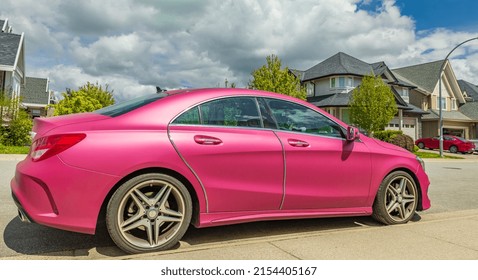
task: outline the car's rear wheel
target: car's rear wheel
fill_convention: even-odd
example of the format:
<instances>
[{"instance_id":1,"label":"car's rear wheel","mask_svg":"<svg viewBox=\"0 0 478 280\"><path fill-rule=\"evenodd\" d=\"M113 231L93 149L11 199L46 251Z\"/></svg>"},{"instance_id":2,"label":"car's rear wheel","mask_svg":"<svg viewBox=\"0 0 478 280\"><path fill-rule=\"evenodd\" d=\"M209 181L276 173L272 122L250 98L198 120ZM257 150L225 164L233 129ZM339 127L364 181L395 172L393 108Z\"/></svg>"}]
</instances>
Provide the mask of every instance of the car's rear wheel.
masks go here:
<instances>
[{"instance_id":1,"label":"car's rear wheel","mask_svg":"<svg viewBox=\"0 0 478 280\"><path fill-rule=\"evenodd\" d=\"M425 147L424 143L423 142L419 142L417 146L421 149L424 149Z\"/></svg>"},{"instance_id":2,"label":"car's rear wheel","mask_svg":"<svg viewBox=\"0 0 478 280\"><path fill-rule=\"evenodd\" d=\"M176 178L163 174L143 174L129 180L120 186L113 195L107 206L106 221L108 231L112 239L119 248L129 253L142 253L169 249L179 242L189 226L192 214L192 204L190 195L186 187Z\"/></svg>"},{"instance_id":3,"label":"car's rear wheel","mask_svg":"<svg viewBox=\"0 0 478 280\"><path fill-rule=\"evenodd\" d=\"M457 146L453 146L455 145L451 146L450 145L449 151L452 153L457 153L458 151L458 150Z\"/></svg>"},{"instance_id":4,"label":"car's rear wheel","mask_svg":"<svg viewBox=\"0 0 478 280\"><path fill-rule=\"evenodd\" d=\"M412 177L407 173L403 171L396 171L386 176L379 188L373 207L373 218L382 223L390 225L407 223L414 215L416 210L418 199L418 194L416 184Z\"/></svg>"}]
</instances>

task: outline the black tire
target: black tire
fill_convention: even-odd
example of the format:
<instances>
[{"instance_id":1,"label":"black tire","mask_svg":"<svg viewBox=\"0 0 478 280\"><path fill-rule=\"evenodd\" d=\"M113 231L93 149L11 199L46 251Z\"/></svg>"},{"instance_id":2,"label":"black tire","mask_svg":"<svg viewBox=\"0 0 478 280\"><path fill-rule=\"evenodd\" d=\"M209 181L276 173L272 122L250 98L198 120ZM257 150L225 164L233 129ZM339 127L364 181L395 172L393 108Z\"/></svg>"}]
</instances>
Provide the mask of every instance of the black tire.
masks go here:
<instances>
[{"instance_id":1,"label":"black tire","mask_svg":"<svg viewBox=\"0 0 478 280\"><path fill-rule=\"evenodd\" d=\"M373 212L372 217L376 220L384 224L390 225L407 223L415 214L418 202L418 192L416 184L412 177L407 173L403 171L395 171L386 176L382 182L378 190L373 206Z\"/></svg>"},{"instance_id":2,"label":"black tire","mask_svg":"<svg viewBox=\"0 0 478 280\"><path fill-rule=\"evenodd\" d=\"M453 145L451 147L450 145L449 151L452 153L457 153L458 151L458 150L457 146Z\"/></svg>"},{"instance_id":3,"label":"black tire","mask_svg":"<svg viewBox=\"0 0 478 280\"><path fill-rule=\"evenodd\" d=\"M420 149L424 149L425 147L425 146L423 142L419 142L417 145Z\"/></svg>"},{"instance_id":4,"label":"black tire","mask_svg":"<svg viewBox=\"0 0 478 280\"><path fill-rule=\"evenodd\" d=\"M125 252L133 254L165 250L169 249L178 243L185 233L190 223L192 214L192 204L191 197L186 187L177 179L168 175L151 173L137 176L124 183L115 191L108 204L106 212L106 223L109 234L116 245Z\"/></svg>"}]
</instances>

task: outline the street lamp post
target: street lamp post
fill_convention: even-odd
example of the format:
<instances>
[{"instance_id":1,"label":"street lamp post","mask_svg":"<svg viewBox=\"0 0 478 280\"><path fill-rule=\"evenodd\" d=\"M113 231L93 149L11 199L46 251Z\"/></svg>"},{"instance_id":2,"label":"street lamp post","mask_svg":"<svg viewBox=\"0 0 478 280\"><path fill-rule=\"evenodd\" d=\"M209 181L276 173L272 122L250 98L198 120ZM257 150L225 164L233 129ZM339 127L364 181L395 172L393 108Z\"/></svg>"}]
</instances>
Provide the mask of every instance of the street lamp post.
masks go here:
<instances>
[{"instance_id":1,"label":"street lamp post","mask_svg":"<svg viewBox=\"0 0 478 280\"><path fill-rule=\"evenodd\" d=\"M439 147L440 157L443 157L443 124L442 105L442 93L441 89L442 85L441 79L442 77L442 73L449 56L450 56L453 51L462 45L470 41L478 39L478 37L476 37L464 41L456 46L448 53L443 62L440 68L439 75L439 98L438 102L439 110Z\"/></svg>"}]
</instances>

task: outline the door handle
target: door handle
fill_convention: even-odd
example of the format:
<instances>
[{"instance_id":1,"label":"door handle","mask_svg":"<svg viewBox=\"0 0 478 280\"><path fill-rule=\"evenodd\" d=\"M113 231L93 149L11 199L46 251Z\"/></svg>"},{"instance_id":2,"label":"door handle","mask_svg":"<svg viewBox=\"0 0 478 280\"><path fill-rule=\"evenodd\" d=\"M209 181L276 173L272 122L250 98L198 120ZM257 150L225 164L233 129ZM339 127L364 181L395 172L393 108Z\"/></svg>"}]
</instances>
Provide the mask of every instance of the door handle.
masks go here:
<instances>
[{"instance_id":1,"label":"door handle","mask_svg":"<svg viewBox=\"0 0 478 280\"><path fill-rule=\"evenodd\" d=\"M199 144L206 145L217 145L223 143L221 142L223 141L218 138L209 136L201 135L195 135L194 137L194 141Z\"/></svg>"},{"instance_id":2,"label":"door handle","mask_svg":"<svg viewBox=\"0 0 478 280\"><path fill-rule=\"evenodd\" d=\"M296 139L288 139L289 146L290 145L294 147L307 147L311 145L308 142Z\"/></svg>"}]
</instances>

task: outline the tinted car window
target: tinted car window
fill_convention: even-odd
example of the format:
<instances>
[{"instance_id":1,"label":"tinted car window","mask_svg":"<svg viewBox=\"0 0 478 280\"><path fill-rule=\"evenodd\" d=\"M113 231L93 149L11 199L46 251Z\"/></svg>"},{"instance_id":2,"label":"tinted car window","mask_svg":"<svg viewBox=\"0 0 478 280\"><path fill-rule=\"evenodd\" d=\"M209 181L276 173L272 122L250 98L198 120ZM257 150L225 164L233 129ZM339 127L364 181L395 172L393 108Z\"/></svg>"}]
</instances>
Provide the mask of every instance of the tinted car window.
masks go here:
<instances>
[{"instance_id":1,"label":"tinted car window","mask_svg":"<svg viewBox=\"0 0 478 280\"><path fill-rule=\"evenodd\" d=\"M279 129L327 136L344 138L344 134L342 128L337 124L318 112L304 106L290 102L272 99L266 99L269 107L273 115L277 122Z\"/></svg>"},{"instance_id":2,"label":"tinted car window","mask_svg":"<svg viewBox=\"0 0 478 280\"><path fill-rule=\"evenodd\" d=\"M187 111L182 114L171 123L175 124L200 124L199 110L197 106Z\"/></svg>"},{"instance_id":3,"label":"tinted car window","mask_svg":"<svg viewBox=\"0 0 478 280\"><path fill-rule=\"evenodd\" d=\"M129 112L148 104L167 96L167 94L163 93L158 93L139 97L126 101L122 102L94 111L94 113L102 114L106 116L115 117Z\"/></svg>"},{"instance_id":4,"label":"tinted car window","mask_svg":"<svg viewBox=\"0 0 478 280\"><path fill-rule=\"evenodd\" d=\"M262 117L263 125L265 128L269 128L276 129L278 128L276 123L273 117L273 115L270 109L267 105L264 99L260 98L258 101L259 106Z\"/></svg>"},{"instance_id":5,"label":"tinted car window","mask_svg":"<svg viewBox=\"0 0 478 280\"><path fill-rule=\"evenodd\" d=\"M211 101L200 105L200 109L202 121L203 124L208 125L233 126L250 127L262 127L256 101L255 98L249 97L232 97Z\"/></svg>"}]
</instances>

